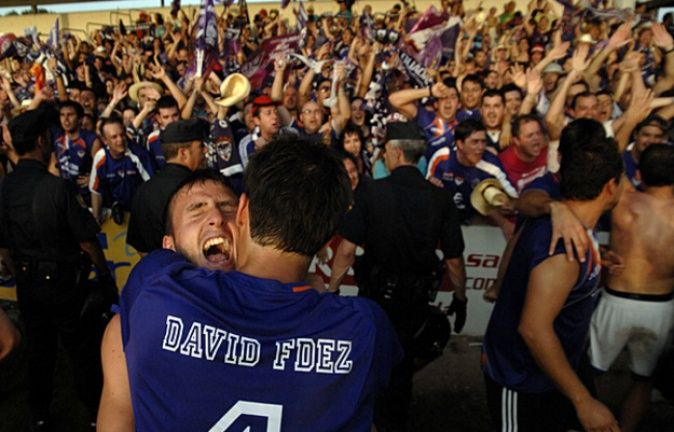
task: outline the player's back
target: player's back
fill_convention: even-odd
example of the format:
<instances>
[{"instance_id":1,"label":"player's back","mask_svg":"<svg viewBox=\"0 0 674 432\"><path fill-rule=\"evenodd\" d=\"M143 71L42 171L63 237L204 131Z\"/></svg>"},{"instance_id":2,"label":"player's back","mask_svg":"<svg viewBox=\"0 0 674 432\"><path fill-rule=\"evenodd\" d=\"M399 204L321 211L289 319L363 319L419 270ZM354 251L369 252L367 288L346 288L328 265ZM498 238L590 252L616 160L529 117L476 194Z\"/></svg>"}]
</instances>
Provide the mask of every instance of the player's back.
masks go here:
<instances>
[{"instance_id":1,"label":"player's back","mask_svg":"<svg viewBox=\"0 0 674 432\"><path fill-rule=\"evenodd\" d=\"M674 250L671 246L674 242L674 197L668 198L658 197L634 190L626 190L618 205L612 213L611 249L623 258L625 265L624 270L618 274L609 274L607 284L612 290L646 294L665 294L674 290Z\"/></svg>"},{"instance_id":2,"label":"player's back","mask_svg":"<svg viewBox=\"0 0 674 432\"><path fill-rule=\"evenodd\" d=\"M193 267L177 254L160 250L142 260L122 293L121 310L122 332L137 430L185 431L190 430L273 430L370 431L374 398L400 354L395 334L382 311L365 299L345 299L329 294L320 294L303 286L283 284L238 273L214 272Z\"/></svg>"}]
</instances>

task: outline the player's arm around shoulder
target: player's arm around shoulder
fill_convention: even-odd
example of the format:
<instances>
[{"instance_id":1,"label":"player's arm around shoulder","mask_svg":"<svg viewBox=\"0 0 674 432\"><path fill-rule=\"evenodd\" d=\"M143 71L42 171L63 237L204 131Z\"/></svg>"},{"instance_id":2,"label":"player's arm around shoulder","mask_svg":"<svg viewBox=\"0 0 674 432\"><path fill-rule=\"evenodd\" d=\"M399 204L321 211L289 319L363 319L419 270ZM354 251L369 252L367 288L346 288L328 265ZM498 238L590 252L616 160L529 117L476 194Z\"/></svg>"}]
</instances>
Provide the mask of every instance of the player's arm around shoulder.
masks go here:
<instances>
[{"instance_id":1,"label":"player's arm around shoulder","mask_svg":"<svg viewBox=\"0 0 674 432\"><path fill-rule=\"evenodd\" d=\"M524 305L518 330L541 369L548 375L558 388L574 405L578 418L585 429L589 431L620 431L617 423L609 409L592 397L571 366L553 326L554 321L559 314L571 290L577 281L581 265L576 261L571 261L562 253L550 257L540 262L533 270L530 276Z\"/></svg>"},{"instance_id":2,"label":"player's arm around shoulder","mask_svg":"<svg viewBox=\"0 0 674 432\"><path fill-rule=\"evenodd\" d=\"M97 422L97 431L102 432L134 431L134 421L127 370L126 361L123 348L120 319L119 315L115 315L108 325L103 337L101 352L104 382Z\"/></svg>"}]
</instances>

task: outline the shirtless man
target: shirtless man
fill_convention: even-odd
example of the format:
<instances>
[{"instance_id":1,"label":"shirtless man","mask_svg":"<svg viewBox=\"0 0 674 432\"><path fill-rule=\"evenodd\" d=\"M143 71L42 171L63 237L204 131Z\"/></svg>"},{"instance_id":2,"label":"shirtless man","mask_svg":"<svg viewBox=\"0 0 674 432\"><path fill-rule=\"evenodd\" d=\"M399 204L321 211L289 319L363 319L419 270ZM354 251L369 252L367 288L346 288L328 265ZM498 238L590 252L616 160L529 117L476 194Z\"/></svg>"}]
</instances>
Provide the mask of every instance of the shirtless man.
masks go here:
<instances>
[{"instance_id":1,"label":"shirtless man","mask_svg":"<svg viewBox=\"0 0 674 432\"><path fill-rule=\"evenodd\" d=\"M674 180L674 147L654 143L643 152L640 165L641 179L645 186L645 191L626 190L612 214L611 251L621 257L623 262L610 266L604 293L592 320L590 354L593 366L601 371L606 371L626 346L630 354L631 366L634 382L623 405L621 416L622 431L630 432L636 429L641 418L650 406L651 376L662 351L666 344L674 317L674 251L671 247L674 242Z\"/></svg>"}]
</instances>

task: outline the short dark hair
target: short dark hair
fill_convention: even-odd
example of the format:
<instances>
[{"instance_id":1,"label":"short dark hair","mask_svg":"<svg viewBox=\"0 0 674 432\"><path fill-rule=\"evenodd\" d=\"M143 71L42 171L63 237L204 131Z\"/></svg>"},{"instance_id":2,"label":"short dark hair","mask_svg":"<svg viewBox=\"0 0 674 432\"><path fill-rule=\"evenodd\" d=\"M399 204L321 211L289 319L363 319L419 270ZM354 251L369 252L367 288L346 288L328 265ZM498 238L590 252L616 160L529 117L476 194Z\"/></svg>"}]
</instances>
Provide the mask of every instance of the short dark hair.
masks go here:
<instances>
[{"instance_id":1,"label":"short dark hair","mask_svg":"<svg viewBox=\"0 0 674 432\"><path fill-rule=\"evenodd\" d=\"M352 198L350 182L342 161L334 152L323 144L292 136L280 136L252 156L244 174L245 192L249 199L250 229L252 240L263 246L273 246L282 251L299 254L309 257L315 254L333 235L347 210Z\"/></svg>"},{"instance_id":2,"label":"short dark hair","mask_svg":"<svg viewBox=\"0 0 674 432\"><path fill-rule=\"evenodd\" d=\"M650 126L654 126L660 128L664 132L668 131L669 123L665 119L660 116L656 114L651 114L639 123L637 125L634 130L635 134L645 127Z\"/></svg>"},{"instance_id":3,"label":"short dark hair","mask_svg":"<svg viewBox=\"0 0 674 432\"><path fill-rule=\"evenodd\" d=\"M484 103L484 99L490 97L500 97L503 104L505 104L505 99L504 94L502 91L495 89L487 89L482 95L481 99L481 103Z\"/></svg>"},{"instance_id":4,"label":"short dark hair","mask_svg":"<svg viewBox=\"0 0 674 432\"><path fill-rule=\"evenodd\" d=\"M571 107L571 108L575 110L576 108L577 103L580 98L595 97L597 96L593 93L588 91L584 91L574 95L574 96L572 100Z\"/></svg>"},{"instance_id":5,"label":"short dark hair","mask_svg":"<svg viewBox=\"0 0 674 432\"><path fill-rule=\"evenodd\" d=\"M462 88L466 82L472 82L477 84L481 86L479 87L484 87L483 82L479 75L477 74L470 74L466 76L465 76L461 84Z\"/></svg>"},{"instance_id":6,"label":"short dark hair","mask_svg":"<svg viewBox=\"0 0 674 432\"><path fill-rule=\"evenodd\" d=\"M573 152L562 157L560 169L560 187L562 198L569 199L587 201L597 198L600 194L606 183L612 180L619 182L624 169L622 159L615 141L609 137L587 142L581 147L576 147Z\"/></svg>"},{"instance_id":7,"label":"short dark hair","mask_svg":"<svg viewBox=\"0 0 674 432\"><path fill-rule=\"evenodd\" d=\"M365 138L361 128L350 121L349 121L343 130L339 137L337 145L337 149L344 151L344 141L347 134L352 134L350 135L356 134L358 137L363 147L365 146Z\"/></svg>"},{"instance_id":8,"label":"short dark hair","mask_svg":"<svg viewBox=\"0 0 674 432\"><path fill-rule=\"evenodd\" d=\"M533 114L527 114L523 115L516 116L512 121L511 126L511 136L515 137L519 137L521 126L527 123L536 122L540 125L541 131L545 132L545 129L543 121L537 115Z\"/></svg>"},{"instance_id":9,"label":"short dark hair","mask_svg":"<svg viewBox=\"0 0 674 432\"><path fill-rule=\"evenodd\" d=\"M486 131L485 127L480 120L472 119L472 118L463 121L457 125L454 131L454 136L456 141L463 141L475 132L480 131Z\"/></svg>"},{"instance_id":10,"label":"short dark hair","mask_svg":"<svg viewBox=\"0 0 674 432\"><path fill-rule=\"evenodd\" d=\"M168 200L164 213L164 219L165 235L173 235L174 231L171 215L175 205L176 198L181 190L185 189L188 191L194 186L198 184L203 184L209 181L221 184L236 194L228 178L223 175L218 171L213 169L201 169L193 172L186 177L175 189Z\"/></svg>"},{"instance_id":11,"label":"short dark hair","mask_svg":"<svg viewBox=\"0 0 674 432\"><path fill-rule=\"evenodd\" d=\"M569 155L573 154L576 148L581 148L588 143L598 140L602 140L606 138L606 131L602 124L595 120L591 119L576 119L563 128L561 134L559 148L558 150L562 157L562 160Z\"/></svg>"},{"instance_id":12,"label":"short dark hair","mask_svg":"<svg viewBox=\"0 0 674 432\"><path fill-rule=\"evenodd\" d=\"M72 108L75 112L77 116L78 119L82 119L84 116L84 110L82 106L82 105L77 102L69 100L68 100L61 102L59 106L59 114L63 108Z\"/></svg>"},{"instance_id":13,"label":"short dark hair","mask_svg":"<svg viewBox=\"0 0 674 432\"><path fill-rule=\"evenodd\" d=\"M179 109L179 106L175 98L169 95L165 95L160 97L157 101L156 106L157 111L160 109L174 108Z\"/></svg>"},{"instance_id":14,"label":"short dark hair","mask_svg":"<svg viewBox=\"0 0 674 432\"><path fill-rule=\"evenodd\" d=\"M674 185L674 147L667 144L652 144L645 149L640 156L639 163L639 169L643 183L648 187L670 186Z\"/></svg>"},{"instance_id":15,"label":"short dark hair","mask_svg":"<svg viewBox=\"0 0 674 432\"><path fill-rule=\"evenodd\" d=\"M500 88L500 90L504 96L504 100L505 98L506 93L515 91L516 92L522 97L522 90L513 83L509 83L504 85Z\"/></svg>"}]
</instances>

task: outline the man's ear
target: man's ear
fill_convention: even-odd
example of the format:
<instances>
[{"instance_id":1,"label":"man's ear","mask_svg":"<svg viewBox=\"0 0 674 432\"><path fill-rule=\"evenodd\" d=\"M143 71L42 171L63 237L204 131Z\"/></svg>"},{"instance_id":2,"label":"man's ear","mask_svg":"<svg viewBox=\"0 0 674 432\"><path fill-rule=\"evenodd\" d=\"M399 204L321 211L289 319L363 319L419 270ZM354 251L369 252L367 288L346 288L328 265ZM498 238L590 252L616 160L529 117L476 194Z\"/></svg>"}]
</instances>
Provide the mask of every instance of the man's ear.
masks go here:
<instances>
[{"instance_id":1,"label":"man's ear","mask_svg":"<svg viewBox=\"0 0 674 432\"><path fill-rule=\"evenodd\" d=\"M241 226L245 225L249 223L249 201L246 194L244 192L240 197L238 206L236 214L236 225Z\"/></svg>"},{"instance_id":2,"label":"man's ear","mask_svg":"<svg viewBox=\"0 0 674 432\"><path fill-rule=\"evenodd\" d=\"M176 251L174 240L172 236L166 235L165 235L162 240L162 247L165 249Z\"/></svg>"}]
</instances>

